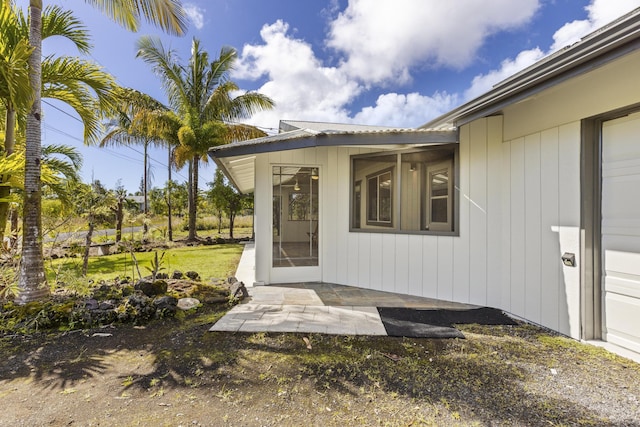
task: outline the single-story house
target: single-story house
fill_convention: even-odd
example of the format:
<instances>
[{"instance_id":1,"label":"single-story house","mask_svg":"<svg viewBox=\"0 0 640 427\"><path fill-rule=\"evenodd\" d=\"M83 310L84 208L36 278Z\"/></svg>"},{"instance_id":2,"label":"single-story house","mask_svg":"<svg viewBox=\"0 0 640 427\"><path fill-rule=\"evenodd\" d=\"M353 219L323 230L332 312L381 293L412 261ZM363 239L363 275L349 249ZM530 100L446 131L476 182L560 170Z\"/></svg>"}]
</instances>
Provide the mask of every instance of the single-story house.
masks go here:
<instances>
[{"instance_id":1,"label":"single-story house","mask_svg":"<svg viewBox=\"0 0 640 427\"><path fill-rule=\"evenodd\" d=\"M144 210L145 200L143 195L128 195L126 199L128 203L129 203L137 208L136 209L140 212L144 212Z\"/></svg>"},{"instance_id":2,"label":"single-story house","mask_svg":"<svg viewBox=\"0 0 640 427\"><path fill-rule=\"evenodd\" d=\"M489 92L416 129L406 129L292 121L281 121L280 134L213 148L210 154L239 191L255 194L255 275L260 284L320 281L494 307L575 338L599 342L624 355L640 356L640 8L544 59L493 87Z\"/></svg>"}]
</instances>

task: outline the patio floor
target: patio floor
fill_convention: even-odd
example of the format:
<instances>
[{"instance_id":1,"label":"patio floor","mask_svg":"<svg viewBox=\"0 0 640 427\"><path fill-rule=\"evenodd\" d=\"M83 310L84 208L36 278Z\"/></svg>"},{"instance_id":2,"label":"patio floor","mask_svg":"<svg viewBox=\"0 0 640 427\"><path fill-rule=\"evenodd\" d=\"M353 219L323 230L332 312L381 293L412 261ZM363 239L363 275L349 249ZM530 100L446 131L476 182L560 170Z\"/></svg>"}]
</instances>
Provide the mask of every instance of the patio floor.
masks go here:
<instances>
[{"instance_id":1,"label":"patio floor","mask_svg":"<svg viewBox=\"0 0 640 427\"><path fill-rule=\"evenodd\" d=\"M393 307L413 309L431 309L468 310L478 306L441 301L434 299L393 293L328 283L303 283L254 286L255 278L255 246L251 241L245 245L236 273L236 278L245 283L250 297L234 307L211 327L209 331L244 332L290 332L319 333L343 335L388 335L381 320L377 307Z\"/></svg>"},{"instance_id":2,"label":"patio floor","mask_svg":"<svg viewBox=\"0 0 640 427\"><path fill-rule=\"evenodd\" d=\"M211 327L209 331L248 332L296 332L347 335L388 335L376 307L395 307L413 309L434 309L467 310L478 306L448 302L432 299L326 283L299 283L262 286L248 286L249 298L233 308Z\"/></svg>"}]
</instances>

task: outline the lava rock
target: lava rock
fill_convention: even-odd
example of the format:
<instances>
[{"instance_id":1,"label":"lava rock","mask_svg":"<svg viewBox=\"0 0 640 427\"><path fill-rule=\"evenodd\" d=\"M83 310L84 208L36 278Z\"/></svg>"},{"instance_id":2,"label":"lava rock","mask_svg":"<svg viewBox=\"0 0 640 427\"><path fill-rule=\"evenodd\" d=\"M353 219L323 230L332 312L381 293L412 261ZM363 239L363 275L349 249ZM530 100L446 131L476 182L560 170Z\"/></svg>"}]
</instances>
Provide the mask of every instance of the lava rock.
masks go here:
<instances>
[{"instance_id":1,"label":"lava rock","mask_svg":"<svg viewBox=\"0 0 640 427\"><path fill-rule=\"evenodd\" d=\"M185 274L188 278L195 281L199 281L200 279L200 277L198 273L194 271L187 271Z\"/></svg>"},{"instance_id":2,"label":"lava rock","mask_svg":"<svg viewBox=\"0 0 640 427\"><path fill-rule=\"evenodd\" d=\"M84 302L85 309L90 310L96 310L99 308L99 304L97 300L90 298L91 299L86 299Z\"/></svg>"},{"instance_id":3,"label":"lava rock","mask_svg":"<svg viewBox=\"0 0 640 427\"><path fill-rule=\"evenodd\" d=\"M241 281L237 281L233 283L232 283L230 287L230 293L232 297L232 298L236 299L241 300L249 296L249 295L244 283Z\"/></svg>"},{"instance_id":4,"label":"lava rock","mask_svg":"<svg viewBox=\"0 0 640 427\"><path fill-rule=\"evenodd\" d=\"M99 306L99 310L113 310L115 307L115 305L113 301L110 300L106 301L100 302Z\"/></svg>"},{"instance_id":5,"label":"lava rock","mask_svg":"<svg viewBox=\"0 0 640 427\"><path fill-rule=\"evenodd\" d=\"M177 308L182 310L185 311L198 307L200 305L200 301L198 299L194 298L180 298L177 303Z\"/></svg>"},{"instance_id":6,"label":"lava rock","mask_svg":"<svg viewBox=\"0 0 640 427\"><path fill-rule=\"evenodd\" d=\"M168 283L164 280L157 280L152 282L144 279L138 282L135 287L138 290L142 291L146 296L151 297L164 294L168 288Z\"/></svg>"},{"instance_id":7,"label":"lava rock","mask_svg":"<svg viewBox=\"0 0 640 427\"><path fill-rule=\"evenodd\" d=\"M169 317L175 315L177 308L178 301L175 297L169 296L165 296L157 298L153 301L153 305L155 309L155 313L156 317Z\"/></svg>"},{"instance_id":8,"label":"lava rock","mask_svg":"<svg viewBox=\"0 0 640 427\"><path fill-rule=\"evenodd\" d=\"M175 280L182 279L184 276L182 272L178 270L175 270L172 275L171 278Z\"/></svg>"}]
</instances>

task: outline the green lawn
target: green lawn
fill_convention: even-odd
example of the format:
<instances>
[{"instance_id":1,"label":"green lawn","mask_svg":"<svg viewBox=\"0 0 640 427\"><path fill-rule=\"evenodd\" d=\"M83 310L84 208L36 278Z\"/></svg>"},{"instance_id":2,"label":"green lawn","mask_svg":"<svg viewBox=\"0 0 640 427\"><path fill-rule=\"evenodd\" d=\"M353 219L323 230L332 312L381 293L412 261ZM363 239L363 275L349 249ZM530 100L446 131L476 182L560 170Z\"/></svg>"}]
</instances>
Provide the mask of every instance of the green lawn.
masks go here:
<instances>
[{"instance_id":1,"label":"green lawn","mask_svg":"<svg viewBox=\"0 0 640 427\"><path fill-rule=\"evenodd\" d=\"M243 245L237 244L188 247L181 247L157 251L159 260L163 253L165 254L160 263L162 269L159 271L171 274L174 270L198 272L203 280L207 281L213 278L225 278L234 274L243 249ZM138 278L130 252L105 256L91 257L89 261L88 276L95 281L112 279L117 276L128 276ZM82 258L64 258L46 262L47 278L49 282L55 281L56 273L67 270L81 271ZM143 277L151 273L147 268L151 268L154 257L154 252L134 253Z\"/></svg>"}]
</instances>

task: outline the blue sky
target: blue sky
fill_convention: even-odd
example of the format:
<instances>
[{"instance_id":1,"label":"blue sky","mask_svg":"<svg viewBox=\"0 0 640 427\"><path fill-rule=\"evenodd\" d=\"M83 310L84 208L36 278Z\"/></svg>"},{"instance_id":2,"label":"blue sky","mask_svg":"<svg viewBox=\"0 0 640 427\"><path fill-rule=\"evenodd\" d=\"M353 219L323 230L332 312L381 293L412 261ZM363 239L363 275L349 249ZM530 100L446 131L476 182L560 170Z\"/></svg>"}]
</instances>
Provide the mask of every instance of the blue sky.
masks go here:
<instances>
[{"instance_id":1,"label":"blue sky","mask_svg":"<svg viewBox=\"0 0 640 427\"><path fill-rule=\"evenodd\" d=\"M189 33L184 37L170 37L145 24L138 33L127 32L80 0L54 0L57 5L74 11L90 30L94 46L90 58L114 75L120 84L145 92L162 101L166 100L160 81L146 64L135 58L135 42L141 35L157 34L186 61L189 57L192 38L198 38L211 57L216 57L223 45L238 49L240 59L232 77L243 90L257 90L275 99L277 109L254 116L249 122L271 133L276 131L280 119L346 122L403 127L416 127L483 93L499 81L587 34L640 5L640 0L336 0L323 1L275 0L183 0L190 19ZM83 146L81 126L74 112L64 105L47 100L43 105L43 144L70 144L79 148L84 157L83 180L98 179L109 188L114 188L118 180L130 191L137 191L142 175L142 153L140 147L103 149ZM151 149L152 186L163 186L167 178L167 152L162 149ZM43 46L44 54L78 54L65 40L49 39ZM201 176L202 187L213 178L213 166L203 168ZM174 172L174 180L186 181L186 170ZM18 6L26 7L28 0L16 0Z\"/></svg>"}]
</instances>

